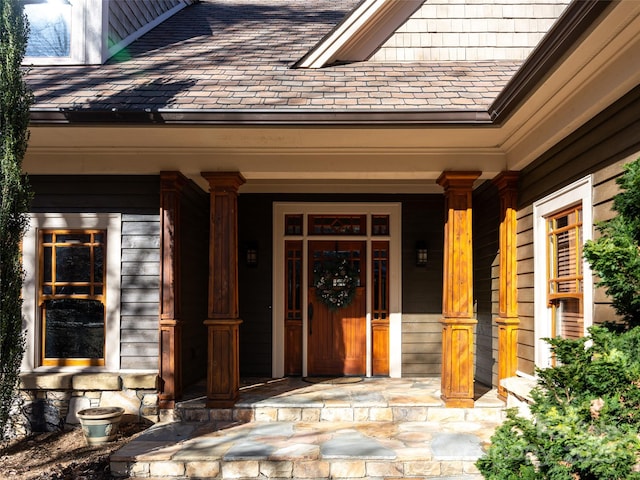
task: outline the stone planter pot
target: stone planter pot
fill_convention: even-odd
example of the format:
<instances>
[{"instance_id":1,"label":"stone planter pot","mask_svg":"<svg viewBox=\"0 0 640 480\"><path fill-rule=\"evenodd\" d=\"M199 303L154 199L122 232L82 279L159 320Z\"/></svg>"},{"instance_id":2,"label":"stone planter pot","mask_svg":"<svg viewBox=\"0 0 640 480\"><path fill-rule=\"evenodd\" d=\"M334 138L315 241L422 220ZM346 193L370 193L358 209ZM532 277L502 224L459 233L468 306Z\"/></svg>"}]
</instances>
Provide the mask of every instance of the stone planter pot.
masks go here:
<instances>
[{"instance_id":1,"label":"stone planter pot","mask_svg":"<svg viewBox=\"0 0 640 480\"><path fill-rule=\"evenodd\" d=\"M86 439L89 445L93 445L105 443L114 440L117 433L120 421L125 410L120 407L98 407L81 410L76 414L79 419Z\"/></svg>"}]
</instances>

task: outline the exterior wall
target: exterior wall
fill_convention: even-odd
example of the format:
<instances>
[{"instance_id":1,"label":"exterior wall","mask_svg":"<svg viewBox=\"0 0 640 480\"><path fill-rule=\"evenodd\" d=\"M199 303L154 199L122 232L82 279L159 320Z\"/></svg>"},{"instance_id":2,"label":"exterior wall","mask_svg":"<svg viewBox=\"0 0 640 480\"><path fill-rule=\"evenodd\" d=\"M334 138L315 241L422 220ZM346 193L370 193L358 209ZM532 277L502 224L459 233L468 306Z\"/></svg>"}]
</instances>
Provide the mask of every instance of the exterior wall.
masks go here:
<instances>
[{"instance_id":1,"label":"exterior wall","mask_svg":"<svg viewBox=\"0 0 640 480\"><path fill-rule=\"evenodd\" d=\"M158 369L158 359L159 259L159 214L123 214L122 218L121 323L121 350L120 369Z\"/></svg>"},{"instance_id":2,"label":"exterior wall","mask_svg":"<svg viewBox=\"0 0 640 480\"><path fill-rule=\"evenodd\" d=\"M244 322L240 325L240 375L271 376L272 368L272 258L273 246L272 223L273 219L272 208L274 197L269 195L244 195L240 194L238 198L238 225L239 249L238 262L240 319ZM248 242L256 242L258 247L258 263L256 267L247 267L246 262L246 246Z\"/></svg>"},{"instance_id":3,"label":"exterior wall","mask_svg":"<svg viewBox=\"0 0 640 480\"><path fill-rule=\"evenodd\" d=\"M517 248L518 270L517 278L518 286L518 313L520 322L518 334L518 347L517 351L518 361L518 370L533 376L535 365L534 306L534 260L533 237L533 209L532 204L518 209L517 216Z\"/></svg>"},{"instance_id":4,"label":"exterior wall","mask_svg":"<svg viewBox=\"0 0 640 480\"><path fill-rule=\"evenodd\" d=\"M533 237L533 202L579 179L591 174L593 179L593 224L611 217L612 198L618 190L614 179L621 174L621 165L640 157L640 120L637 115L640 104L640 87L636 87L624 97L548 152L521 172L520 194L518 211L517 246L518 268L518 295L520 324L518 346L518 370L526 374L533 375L535 366L535 343ZM594 295L594 323L615 319L603 290L595 288Z\"/></svg>"},{"instance_id":5,"label":"exterior wall","mask_svg":"<svg viewBox=\"0 0 640 480\"><path fill-rule=\"evenodd\" d=\"M499 314L499 216L500 204L497 189L491 182L486 182L474 191L473 204L473 246L475 311L478 322L476 329L474 350L475 354L475 377L476 381L489 386L497 384L497 340L498 330L494 318Z\"/></svg>"},{"instance_id":6,"label":"exterior wall","mask_svg":"<svg viewBox=\"0 0 640 480\"><path fill-rule=\"evenodd\" d=\"M638 152L616 162L594 173L593 178L594 196L593 209L594 223L605 221L613 217L615 213L612 209L613 205L613 198L619 190L616 180L622 173L622 169L623 165L640 157L640 150ZM617 319L617 315L612 307L608 298L602 288L596 288L594 294L594 319L599 322L606 321L613 321Z\"/></svg>"},{"instance_id":7,"label":"exterior wall","mask_svg":"<svg viewBox=\"0 0 640 480\"><path fill-rule=\"evenodd\" d=\"M375 61L429 61L524 60L567 6L568 0L555 1L551 0L519 0L515 1L495 0L428 0L412 16L371 58Z\"/></svg>"},{"instance_id":8,"label":"exterior wall","mask_svg":"<svg viewBox=\"0 0 640 480\"><path fill-rule=\"evenodd\" d=\"M207 369L207 329L203 322L207 317L208 287L209 275L208 271L209 239L209 195L193 185L184 189L181 198L181 257L180 269L181 281L180 304L180 319L182 323L182 379L184 387L190 385L206 377Z\"/></svg>"},{"instance_id":9,"label":"exterior wall","mask_svg":"<svg viewBox=\"0 0 640 480\"><path fill-rule=\"evenodd\" d=\"M277 195L240 194L238 201L239 221L239 283L240 317L243 321L240 327L240 372L242 376L256 375L271 376L271 349L272 333L271 329L272 269L272 202L402 202L402 376L440 376L441 355L442 279L443 229L444 198L440 195ZM243 257L247 242L258 242L258 267L247 267ZM426 267L416 267L415 262L415 249L417 241L427 241L429 259Z\"/></svg>"},{"instance_id":10,"label":"exterior wall","mask_svg":"<svg viewBox=\"0 0 640 480\"><path fill-rule=\"evenodd\" d=\"M442 301L444 233L444 196L440 195L425 196L404 198L402 205L402 233L403 237L402 270L403 297L402 306L402 373L403 377L422 376L440 376L442 355ZM427 242L428 258L426 267L416 267L415 262L415 248L418 241Z\"/></svg>"},{"instance_id":11,"label":"exterior wall","mask_svg":"<svg viewBox=\"0 0 640 480\"><path fill-rule=\"evenodd\" d=\"M159 240L159 179L154 176L31 176L29 179L35 194L32 206L33 213L119 213L121 220L121 251L116 253L121 263L119 372L106 372L105 368L55 370L38 368L21 375L22 404L17 406L16 417L22 420L16 428L17 433L44 430L56 430L63 427L65 423L78 423L76 412L84 408L96 406L122 406L130 419L157 421L159 413L157 407Z\"/></svg>"}]
</instances>

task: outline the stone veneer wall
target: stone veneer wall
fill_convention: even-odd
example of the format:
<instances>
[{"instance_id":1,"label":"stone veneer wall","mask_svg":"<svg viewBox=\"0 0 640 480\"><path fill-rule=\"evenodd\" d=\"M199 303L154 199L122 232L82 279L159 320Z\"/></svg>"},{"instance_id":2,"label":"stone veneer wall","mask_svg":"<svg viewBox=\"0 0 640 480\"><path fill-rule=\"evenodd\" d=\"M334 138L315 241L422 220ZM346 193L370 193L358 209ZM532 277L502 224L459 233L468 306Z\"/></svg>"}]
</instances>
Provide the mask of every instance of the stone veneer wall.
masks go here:
<instances>
[{"instance_id":1,"label":"stone veneer wall","mask_svg":"<svg viewBox=\"0 0 640 480\"><path fill-rule=\"evenodd\" d=\"M147 423L159 422L161 413L158 407L158 374L132 373L47 373L30 373L21 375L20 390L21 394L12 414L14 421L12 432L14 437L20 437L35 432L58 431L70 426L80 425L77 412L85 408L114 406L121 407L126 411L122 422Z\"/></svg>"}]
</instances>

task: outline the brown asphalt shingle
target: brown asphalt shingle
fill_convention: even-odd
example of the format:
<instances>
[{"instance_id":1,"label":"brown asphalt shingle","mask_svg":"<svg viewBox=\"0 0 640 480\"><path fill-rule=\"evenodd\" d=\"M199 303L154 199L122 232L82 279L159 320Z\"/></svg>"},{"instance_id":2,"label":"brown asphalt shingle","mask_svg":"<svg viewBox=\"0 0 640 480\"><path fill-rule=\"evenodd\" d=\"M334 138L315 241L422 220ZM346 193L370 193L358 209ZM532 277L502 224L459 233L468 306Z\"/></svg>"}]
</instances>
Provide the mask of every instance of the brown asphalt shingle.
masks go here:
<instances>
[{"instance_id":1,"label":"brown asphalt shingle","mask_svg":"<svg viewBox=\"0 0 640 480\"><path fill-rule=\"evenodd\" d=\"M385 64L366 62L315 69L291 69L292 65L302 57L356 6L358 0L206 0L185 9L144 36L101 66L53 67L32 67L27 78L35 93L37 108L66 108L108 110L181 109L298 109L328 111L361 110L485 110L520 66L521 61L433 63L419 62Z\"/></svg>"}]
</instances>

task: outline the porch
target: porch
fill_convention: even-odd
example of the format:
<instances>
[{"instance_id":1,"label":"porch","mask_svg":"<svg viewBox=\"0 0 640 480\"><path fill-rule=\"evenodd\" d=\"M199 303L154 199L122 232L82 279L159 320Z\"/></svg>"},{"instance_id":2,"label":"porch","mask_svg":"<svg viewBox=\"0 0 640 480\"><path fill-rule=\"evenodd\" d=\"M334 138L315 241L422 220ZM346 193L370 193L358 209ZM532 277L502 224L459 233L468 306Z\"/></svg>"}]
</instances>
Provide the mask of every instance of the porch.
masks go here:
<instances>
[{"instance_id":1,"label":"porch","mask_svg":"<svg viewBox=\"0 0 640 480\"><path fill-rule=\"evenodd\" d=\"M481 479L473 463L482 453L496 426L502 422L504 404L493 390L477 385L473 408L446 408L441 396L441 378L374 378L344 377L336 379L243 379L238 402L233 408L211 409L206 407L206 385L200 385L185 394L186 400L177 404L174 411L175 421L157 424L111 457L111 468L114 475L123 477L194 478L423 478Z\"/></svg>"}]
</instances>

